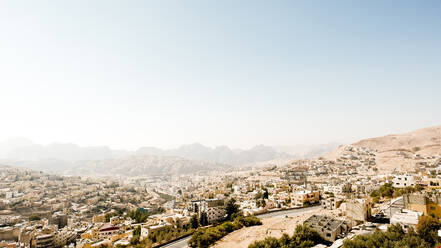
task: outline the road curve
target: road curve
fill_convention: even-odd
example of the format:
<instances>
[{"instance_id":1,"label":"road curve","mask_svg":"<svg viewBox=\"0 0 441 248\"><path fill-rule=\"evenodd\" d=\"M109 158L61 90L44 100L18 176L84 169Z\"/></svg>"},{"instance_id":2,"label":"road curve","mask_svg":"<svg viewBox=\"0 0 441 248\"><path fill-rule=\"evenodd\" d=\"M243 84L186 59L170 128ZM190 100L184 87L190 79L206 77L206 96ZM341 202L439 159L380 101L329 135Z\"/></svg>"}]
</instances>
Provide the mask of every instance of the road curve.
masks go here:
<instances>
[{"instance_id":1,"label":"road curve","mask_svg":"<svg viewBox=\"0 0 441 248\"><path fill-rule=\"evenodd\" d=\"M259 215L258 217L262 219L266 218L279 217L287 216L290 217L294 217L309 211L315 210L321 208L321 206L313 206L311 207L301 208L272 212ZM185 238L177 240L166 245L159 247L166 248L183 248L187 247L187 244L191 237L191 236Z\"/></svg>"},{"instance_id":2,"label":"road curve","mask_svg":"<svg viewBox=\"0 0 441 248\"><path fill-rule=\"evenodd\" d=\"M187 244L191 237L192 236L188 236L188 237L181 239L175 241L163 246L159 246L161 247L168 248L183 248L187 247Z\"/></svg>"}]
</instances>

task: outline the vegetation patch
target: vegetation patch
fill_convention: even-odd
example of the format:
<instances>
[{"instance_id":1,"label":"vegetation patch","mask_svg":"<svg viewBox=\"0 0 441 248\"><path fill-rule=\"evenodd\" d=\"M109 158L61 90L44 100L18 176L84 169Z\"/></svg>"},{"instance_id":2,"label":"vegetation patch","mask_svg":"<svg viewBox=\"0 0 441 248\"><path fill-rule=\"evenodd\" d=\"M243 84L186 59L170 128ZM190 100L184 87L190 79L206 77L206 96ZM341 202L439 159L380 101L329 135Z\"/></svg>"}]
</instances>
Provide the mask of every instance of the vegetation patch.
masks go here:
<instances>
[{"instance_id":1,"label":"vegetation patch","mask_svg":"<svg viewBox=\"0 0 441 248\"><path fill-rule=\"evenodd\" d=\"M215 227L211 227L198 230L192 236L188 243L189 246L195 248L204 248L208 247L225 236L232 232L240 229L246 227L258 225L262 224L261 220L255 216L249 216L245 217L239 216L234 219L234 221L227 221Z\"/></svg>"},{"instance_id":2,"label":"vegetation patch","mask_svg":"<svg viewBox=\"0 0 441 248\"><path fill-rule=\"evenodd\" d=\"M374 203L377 203L380 197L385 198L390 198L394 197L395 198L403 195L421 191L423 187L416 185L415 187L409 186L408 187L399 189L400 188L394 188L391 184L387 183L385 183L377 190L373 191L370 195L373 199Z\"/></svg>"},{"instance_id":3,"label":"vegetation patch","mask_svg":"<svg viewBox=\"0 0 441 248\"><path fill-rule=\"evenodd\" d=\"M310 228L306 225L298 225L295 230L294 233L291 237L287 234L283 234L281 238L279 239L272 237L265 238L264 240L254 242L247 247L250 248L277 248L286 247L286 248L290 247L309 248L324 242L317 232Z\"/></svg>"},{"instance_id":4,"label":"vegetation patch","mask_svg":"<svg viewBox=\"0 0 441 248\"><path fill-rule=\"evenodd\" d=\"M366 248L375 247L392 248L399 247L416 248L439 247L441 243L441 238L437 235L437 231L441 228L441 223L439 219L428 216L422 216L419 221L415 231L412 227L406 233L399 224L390 226L386 232L383 232L378 230L369 235L360 235L351 240L346 240L343 245L343 248Z\"/></svg>"},{"instance_id":5,"label":"vegetation patch","mask_svg":"<svg viewBox=\"0 0 441 248\"><path fill-rule=\"evenodd\" d=\"M171 195L166 194L161 192L153 191L161 197L159 198L165 199L163 200L170 201L175 200L175 197Z\"/></svg>"}]
</instances>

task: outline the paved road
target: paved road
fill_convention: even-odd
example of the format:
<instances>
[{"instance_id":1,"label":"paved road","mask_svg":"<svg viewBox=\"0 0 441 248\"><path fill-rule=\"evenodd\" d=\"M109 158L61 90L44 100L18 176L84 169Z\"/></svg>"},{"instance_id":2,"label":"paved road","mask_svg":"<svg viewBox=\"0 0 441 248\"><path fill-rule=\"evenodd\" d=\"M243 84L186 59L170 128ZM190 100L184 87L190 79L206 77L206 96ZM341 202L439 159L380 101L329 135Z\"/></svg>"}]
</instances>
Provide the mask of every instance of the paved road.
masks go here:
<instances>
[{"instance_id":1,"label":"paved road","mask_svg":"<svg viewBox=\"0 0 441 248\"><path fill-rule=\"evenodd\" d=\"M192 237L190 236L183 239L179 240L178 240L169 244L168 244L164 246L161 247L168 248L183 248L187 247L187 244L189 240Z\"/></svg>"},{"instance_id":2,"label":"paved road","mask_svg":"<svg viewBox=\"0 0 441 248\"><path fill-rule=\"evenodd\" d=\"M311 206L313 207L302 208L287 210L274 212L270 213L267 213L257 216L262 219L266 218L277 217L282 217L286 216L290 217L294 217L309 211L314 210L321 208L321 206Z\"/></svg>"},{"instance_id":3,"label":"paved road","mask_svg":"<svg viewBox=\"0 0 441 248\"><path fill-rule=\"evenodd\" d=\"M321 206L313 206L311 207L303 208L287 210L269 213L264 214L257 216L262 219L267 218L278 217L282 217L286 216L290 217L294 217L309 211L314 210L321 208ZM191 236L190 236L183 239L173 242L161 247L168 248L183 248L187 247L187 244Z\"/></svg>"}]
</instances>

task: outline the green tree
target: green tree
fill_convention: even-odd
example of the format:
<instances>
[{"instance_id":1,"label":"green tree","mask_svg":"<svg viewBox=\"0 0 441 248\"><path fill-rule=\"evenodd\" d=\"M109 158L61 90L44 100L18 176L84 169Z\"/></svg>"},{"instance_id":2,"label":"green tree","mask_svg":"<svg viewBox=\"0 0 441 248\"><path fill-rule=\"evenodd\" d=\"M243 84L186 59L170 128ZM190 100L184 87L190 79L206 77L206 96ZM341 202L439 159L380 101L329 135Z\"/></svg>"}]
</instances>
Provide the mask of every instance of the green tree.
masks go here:
<instances>
[{"instance_id":1,"label":"green tree","mask_svg":"<svg viewBox=\"0 0 441 248\"><path fill-rule=\"evenodd\" d=\"M136 245L140 243L141 227L142 226L138 226L136 227L135 227L132 233L133 235L130 241L130 242L132 245Z\"/></svg>"},{"instance_id":2,"label":"green tree","mask_svg":"<svg viewBox=\"0 0 441 248\"><path fill-rule=\"evenodd\" d=\"M133 231L133 235L137 235L140 236L141 234L141 226L136 226Z\"/></svg>"},{"instance_id":3,"label":"green tree","mask_svg":"<svg viewBox=\"0 0 441 248\"><path fill-rule=\"evenodd\" d=\"M392 197L395 190L393 186L391 184L387 183L385 183L377 190L373 191L370 195L372 197L388 197L388 198Z\"/></svg>"},{"instance_id":4,"label":"green tree","mask_svg":"<svg viewBox=\"0 0 441 248\"><path fill-rule=\"evenodd\" d=\"M426 216L421 216L416 227L419 236L427 242L433 245L441 241L437 234L437 231L441 228L441 224L440 220L431 216L428 216L424 215Z\"/></svg>"},{"instance_id":5,"label":"green tree","mask_svg":"<svg viewBox=\"0 0 441 248\"><path fill-rule=\"evenodd\" d=\"M199 223L197 215L196 214L192 216L190 220L190 227L194 229L197 229L199 227Z\"/></svg>"},{"instance_id":6,"label":"green tree","mask_svg":"<svg viewBox=\"0 0 441 248\"><path fill-rule=\"evenodd\" d=\"M199 222L201 226L205 226L208 225L208 217L206 212L202 212L200 218Z\"/></svg>"},{"instance_id":7,"label":"green tree","mask_svg":"<svg viewBox=\"0 0 441 248\"><path fill-rule=\"evenodd\" d=\"M263 195L263 199L268 199L269 195L268 191L265 187Z\"/></svg>"},{"instance_id":8,"label":"green tree","mask_svg":"<svg viewBox=\"0 0 441 248\"><path fill-rule=\"evenodd\" d=\"M239 207L236 203L236 200L233 198L229 199L226 204L226 209L227 219L230 220L231 220L233 216L237 214L239 211Z\"/></svg>"}]
</instances>

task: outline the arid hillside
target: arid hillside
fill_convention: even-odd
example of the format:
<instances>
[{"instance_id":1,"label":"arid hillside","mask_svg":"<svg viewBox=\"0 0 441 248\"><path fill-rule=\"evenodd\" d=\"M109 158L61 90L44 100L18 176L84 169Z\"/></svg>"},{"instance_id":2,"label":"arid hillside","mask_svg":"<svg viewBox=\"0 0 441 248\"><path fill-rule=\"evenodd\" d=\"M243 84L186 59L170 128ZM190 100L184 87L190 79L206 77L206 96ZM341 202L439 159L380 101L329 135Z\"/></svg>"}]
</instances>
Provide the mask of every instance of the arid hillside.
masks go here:
<instances>
[{"instance_id":1,"label":"arid hillside","mask_svg":"<svg viewBox=\"0 0 441 248\"><path fill-rule=\"evenodd\" d=\"M361 147L365 147L379 151L377 152L394 151L404 151L413 153L417 153L421 155L433 155L441 153L441 126L432 127L421 129L407 133L401 134L394 134L381 137L366 139L353 144L355 146Z\"/></svg>"},{"instance_id":2,"label":"arid hillside","mask_svg":"<svg viewBox=\"0 0 441 248\"><path fill-rule=\"evenodd\" d=\"M408 133L387 135L382 137L371 138L362 140L353 144L351 146L368 148L376 151L376 161L378 169L385 171L391 171L395 169L403 169L409 171L417 169L419 167L428 167L435 166L440 163L436 159L441 153L441 126L435 126L416 130ZM326 156L329 159L334 159L340 156L344 151L344 147L342 146L337 149Z\"/></svg>"}]
</instances>

